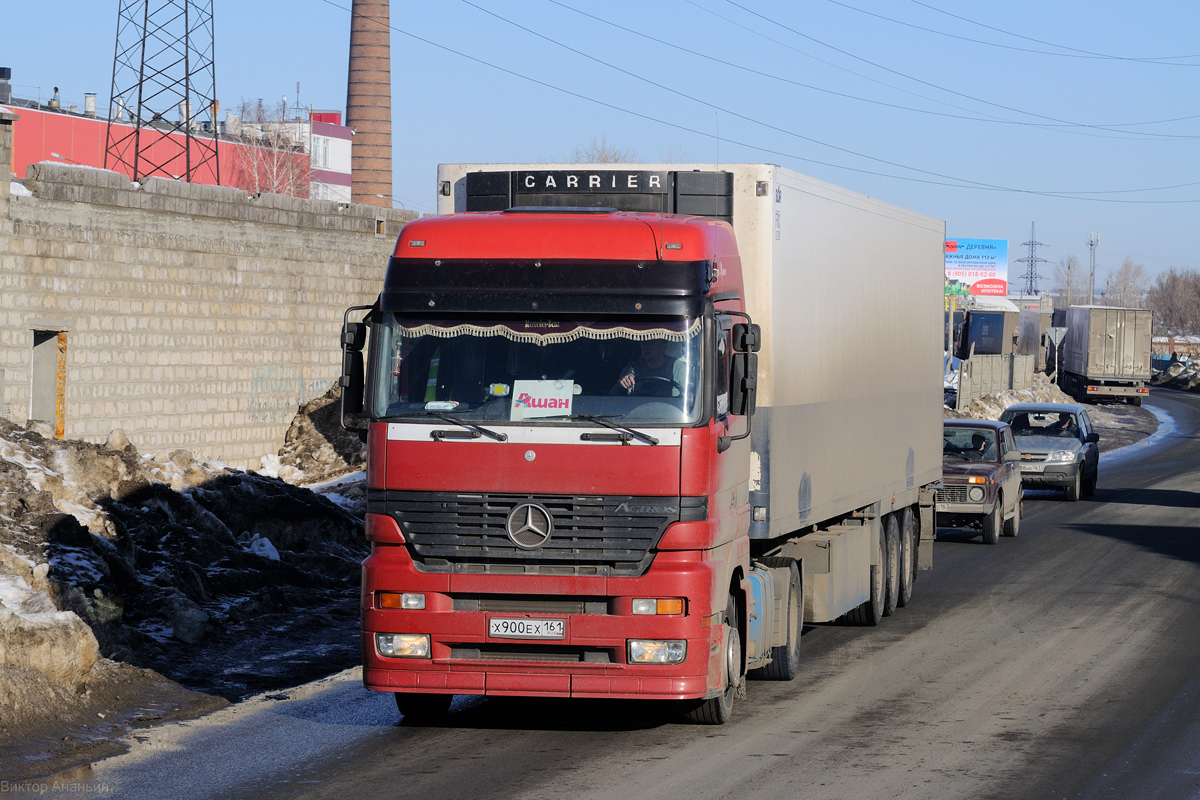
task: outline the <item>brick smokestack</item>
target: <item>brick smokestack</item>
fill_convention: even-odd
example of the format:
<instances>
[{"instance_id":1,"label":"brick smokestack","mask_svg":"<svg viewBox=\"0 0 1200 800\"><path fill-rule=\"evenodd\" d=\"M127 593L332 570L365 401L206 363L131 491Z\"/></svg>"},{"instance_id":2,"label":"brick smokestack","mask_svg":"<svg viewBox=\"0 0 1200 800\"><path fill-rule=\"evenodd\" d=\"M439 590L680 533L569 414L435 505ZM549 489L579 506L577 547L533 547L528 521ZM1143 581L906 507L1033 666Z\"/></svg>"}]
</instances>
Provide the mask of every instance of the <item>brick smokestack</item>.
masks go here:
<instances>
[{"instance_id":1,"label":"brick smokestack","mask_svg":"<svg viewBox=\"0 0 1200 800\"><path fill-rule=\"evenodd\" d=\"M392 207L392 168L390 82L390 36L388 0L353 0L350 38L347 107L347 125L356 131L352 146L352 202Z\"/></svg>"}]
</instances>

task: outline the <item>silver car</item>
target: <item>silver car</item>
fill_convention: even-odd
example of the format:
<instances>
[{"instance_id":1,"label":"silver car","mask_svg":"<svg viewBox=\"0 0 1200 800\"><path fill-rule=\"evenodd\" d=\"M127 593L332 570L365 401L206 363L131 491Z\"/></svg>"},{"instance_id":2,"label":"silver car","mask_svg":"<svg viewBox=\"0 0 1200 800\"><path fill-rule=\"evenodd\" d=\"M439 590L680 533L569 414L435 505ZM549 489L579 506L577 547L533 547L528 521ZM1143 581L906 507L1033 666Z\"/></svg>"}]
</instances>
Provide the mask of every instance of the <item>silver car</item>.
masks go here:
<instances>
[{"instance_id":1,"label":"silver car","mask_svg":"<svg viewBox=\"0 0 1200 800\"><path fill-rule=\"evenodd\" d=\"M1024 403L1011 406L1002 413L1000 420L1009 424L1021 454L1022 484L1027 488L1051 488L1065 490L1067 500L1073 501L1094 493L1098 477L1099 438L1084 406L1072 404Z\"/></svg>"}]
</instances>

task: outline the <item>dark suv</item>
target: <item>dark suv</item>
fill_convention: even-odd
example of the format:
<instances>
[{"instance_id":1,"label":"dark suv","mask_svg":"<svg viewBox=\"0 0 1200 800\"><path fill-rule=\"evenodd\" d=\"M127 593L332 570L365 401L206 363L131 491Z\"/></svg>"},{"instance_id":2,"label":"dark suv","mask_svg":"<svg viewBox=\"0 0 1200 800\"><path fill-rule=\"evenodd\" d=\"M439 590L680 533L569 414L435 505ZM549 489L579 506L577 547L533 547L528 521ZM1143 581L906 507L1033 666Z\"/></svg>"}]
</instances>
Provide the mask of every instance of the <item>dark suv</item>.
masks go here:
<instances>
[{"instance_id":1,"label":"dark suv","mask_svg":"<svg viewBox=\"0 0 1200 800\"><path fill-rule=\"evenodd\" d=\"M1085 408L1074 404L1025 403L1009 406L999 418L1010 425L1017 444L1022 453L1021 470L1025 487L1041 487L1065 490L1067 500L1076 501L1082 495L1093 495L1098 480L1099 438Z\"/></svg>"},{"instance_id":2,"label":"dark suv","mask_svg":"<svg viewBox=\"0 0 1200 800\"><path fill-rule=\"evenodd\" d=\"M943 470L942 485L937 494L937 524L952 527L980 527L984 543L996 544L1002 529L1005 536L1017 536L1020 524L1023 497L1020 455L1008 424L987 420L945 420L943 432Z\"/></svg>"}]
</instances>

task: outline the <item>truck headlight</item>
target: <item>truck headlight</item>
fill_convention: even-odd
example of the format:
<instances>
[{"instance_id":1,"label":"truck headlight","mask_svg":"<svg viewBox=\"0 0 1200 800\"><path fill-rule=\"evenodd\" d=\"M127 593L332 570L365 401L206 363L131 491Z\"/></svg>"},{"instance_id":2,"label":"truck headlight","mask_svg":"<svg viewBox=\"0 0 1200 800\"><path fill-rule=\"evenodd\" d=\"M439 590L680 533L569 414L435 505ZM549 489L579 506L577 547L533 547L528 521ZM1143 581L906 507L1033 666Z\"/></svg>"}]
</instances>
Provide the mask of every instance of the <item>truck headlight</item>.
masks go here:
<instances>
[{"instance_id":1,"label":"truck headlight","mask_svg":"<svg viewBox=\"0 0 1200 800\"><path fill-rule=\"evenodd\" d=\"M1076 454L1074 451L1062 450L1056 450L1051 453L1048 461L1055 462L1074 462L1076 459Z\"/></svg>"},{"instance_id":2,"label":"truck headlight","mask_svg":"<svg viewBox=\"0 0 1200 800\"><path fill-rule=\"evenodd\" d=\"M968 492L968 497L971 502L980 502L984 499L985 493L984 489L978 486L972 486Z\"/></svg>"},{"instance_id":3,"label":"truck headlight","mask_svg":"<svg viewBox=\"0 0 1200 800\"><path fill-rule=\"evenodd\" d=\"M377 653L381 656L393 658L430 658L430 638L428 634L407 634L375 633Z\"/></svg>"},{"instance_id":4,"label":"truck headlight","mask_svg":"<svg viewBox=\"0 0 1200 800\"><path fill-rule=\"evenodd\" d=\"M630 664L681 664L686 658L686 640L627 640L627 659Z\"/></svg>"}]
</instances>

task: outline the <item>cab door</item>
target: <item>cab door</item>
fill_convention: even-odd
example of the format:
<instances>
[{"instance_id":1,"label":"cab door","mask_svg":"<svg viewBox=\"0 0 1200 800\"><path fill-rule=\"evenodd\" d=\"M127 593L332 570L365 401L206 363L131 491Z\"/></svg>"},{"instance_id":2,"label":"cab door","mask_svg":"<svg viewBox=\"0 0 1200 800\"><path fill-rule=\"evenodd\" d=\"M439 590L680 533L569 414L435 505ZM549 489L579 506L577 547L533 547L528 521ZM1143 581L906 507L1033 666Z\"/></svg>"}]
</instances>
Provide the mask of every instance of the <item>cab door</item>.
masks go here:
<instances>
[{"instance_id":1,"label":"cab door","mask_svg":"<svg viewBox=\"0 0 1200 800\"><path fill-rule=\"evenodd\" d=\"M1006 453L1017 451L1011 429L1005 426L1000 432L1000 443L1002 463L1000 469L1001 478L1000 482L1004 497L1009 501L1014 510L1019 503L1022 495L1021 471L1019 459L1007 462L1002 461ZM1004 509L1002 513L1007 513L1009 509Z\"/></svg>"}]
</instances>

